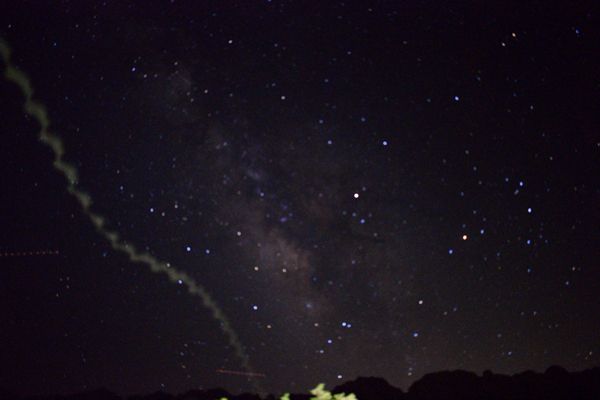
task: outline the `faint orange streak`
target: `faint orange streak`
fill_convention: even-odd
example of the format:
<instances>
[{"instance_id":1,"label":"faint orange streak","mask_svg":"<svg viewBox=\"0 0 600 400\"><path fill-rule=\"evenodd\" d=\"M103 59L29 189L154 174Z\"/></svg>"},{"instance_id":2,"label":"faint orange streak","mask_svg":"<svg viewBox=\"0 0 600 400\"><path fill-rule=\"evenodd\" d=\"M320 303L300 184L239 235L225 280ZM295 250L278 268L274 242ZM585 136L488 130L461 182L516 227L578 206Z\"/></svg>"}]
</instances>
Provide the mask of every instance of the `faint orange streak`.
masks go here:
<instances>
[{"instance_id":1,"label":"faint orange streak","mask_svg":"<svg viewBox=\"0 0 600 400\"><path fill-rule=\"evenodd\" d=\"M233 370L217 369L216 372L219 373L226 374L243 376L254 377L261 377L265 379L266 375L262 373L251 372L237 371Z\"/></svg>"},{"instance_id":2,"label":"faint orange streak","mask_svg":"<svg viewBox=\"0 0 600 400\"><path fill-rule=\"evenodd\" d=\"M19 252L9 251L0 252L0 257L18 257L37 256L58 255L60 254L58 250L38 250L36 251L23 251Z\"/></svg>"}]
</instances>

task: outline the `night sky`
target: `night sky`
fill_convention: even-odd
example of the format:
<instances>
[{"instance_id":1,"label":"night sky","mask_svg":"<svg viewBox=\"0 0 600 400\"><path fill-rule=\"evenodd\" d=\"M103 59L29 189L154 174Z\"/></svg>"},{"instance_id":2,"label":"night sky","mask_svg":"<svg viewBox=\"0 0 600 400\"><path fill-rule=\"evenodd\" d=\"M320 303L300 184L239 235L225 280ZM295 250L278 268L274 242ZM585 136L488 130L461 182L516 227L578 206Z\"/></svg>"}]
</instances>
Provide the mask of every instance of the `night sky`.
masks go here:
<instances>
[{"instance_id":1,"label":"night sky","mask_svg":"<svg viewBox=\"0 0 600 400\"><path fill-rule=\"evenodd\" d=\"M120 246L147 254L171 271L188 274L180 281L134 261L107 240L68 189L66 177L53 166L54 154L39 138L40 124L23 110L25 100L18 86L4 79L0 83L0 386L21 393L68 393L102 387L124 394L222 387L234 392L256 390L250 379L217 369L264 374L253 379L263 390L304 392L323 381L330 387L360 376L379 376L404 389L426 373L446 369L514 373L529 369L543 371L554 363L575 371L600 365L600 9L592 3L532 1L521 2L363 1L240 1L172 1L25 1L1 7L0 34L12 48L12 64L30 76L35 100L46 105L51 131L65 142L64 160L78 169L77 190L92 197L91 213L105 218L104 232L118 232ZM206 291L227 319L216 320L202 297L187 291L194 284ZM230 342L224 320L238 338L250 365L247 369Z\"/></svg>"}]
</instances>

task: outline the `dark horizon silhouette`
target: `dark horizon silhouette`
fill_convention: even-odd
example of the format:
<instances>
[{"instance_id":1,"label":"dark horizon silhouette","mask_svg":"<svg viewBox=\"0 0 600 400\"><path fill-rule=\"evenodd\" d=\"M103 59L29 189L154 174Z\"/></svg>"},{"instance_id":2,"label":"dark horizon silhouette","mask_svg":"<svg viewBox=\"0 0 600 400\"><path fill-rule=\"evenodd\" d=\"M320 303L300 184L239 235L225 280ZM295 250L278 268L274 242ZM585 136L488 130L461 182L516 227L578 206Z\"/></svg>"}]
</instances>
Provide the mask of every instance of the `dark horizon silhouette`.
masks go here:
<instances>
[{"instance_id":1,"label":"dark horizon silhouette","mask_svg":"<svg viewBox=\"0 0 600 400\"><path fill-rule=\"evenodd\" d=\"M354 394L358 400L502 400L506 399L535 400L539 399L550 400L591 400L600 398L600 366L576 372L570 372L560 366L553 365L541 373L529 370L511 375L497 374L487 370L480 375L464 370L440 371L426 374L411 385L406 392L388 383L383 377L360 377L331 388L324 388L334 394ZM65 395L54 394L21 396L0 387L0 400L218 400L224 397L230 400L277 400L282 395L270 394L263 396L251 393L243 393L235 395L222 388L216 388L201 390L191 390L178 394L172 394L161 391L143 395L121 396L105 388L101 388ZM290 400L308 400L314 396L308 393L290 393Z\"/></svg>"}]
</instances>

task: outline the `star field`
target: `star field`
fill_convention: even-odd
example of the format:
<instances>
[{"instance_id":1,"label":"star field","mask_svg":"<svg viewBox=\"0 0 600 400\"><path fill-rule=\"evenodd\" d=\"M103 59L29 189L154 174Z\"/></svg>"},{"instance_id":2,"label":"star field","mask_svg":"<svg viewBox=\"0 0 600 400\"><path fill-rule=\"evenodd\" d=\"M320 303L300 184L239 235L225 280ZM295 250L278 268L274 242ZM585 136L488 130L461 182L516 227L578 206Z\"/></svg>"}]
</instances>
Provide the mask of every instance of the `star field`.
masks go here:
<instances>
[{"instance_id":1,"label":"star field","mask_svg":"<svg viewBox=\"0 0 600 400\"><path fill-rule=\"evenodd\" d=\"M585 3L468 5L421 2L307 2L277 0L245 2L96 2L22 3L0 16L0 35L12 46L14 63L30 76L37 99L46 105L52 130L64 139L67 159L79 169L81 186L93 199L92 209L128 242L183 271L204 287L221 307L241 341L262 387L269 392L304 391L323 381L330 387L359 376L379 376L404 389L426 373L449 369L511 373L558 364L575 371L600 364L599 240L600 157L598 8ZM2 177L0 252L41 255L0 258L0 385L20 393L66 393L103 386L124 394L220 387L233 391L254 390L249 378L218 372L244 370L219 325L197 297L188 296L183 279L173 283L117 252L96 232L67 191L65 181L53 168L50 152L36 140L37 125L22 110L21 94L5 80L0 84Z\"/></svg>"}]
</instances>

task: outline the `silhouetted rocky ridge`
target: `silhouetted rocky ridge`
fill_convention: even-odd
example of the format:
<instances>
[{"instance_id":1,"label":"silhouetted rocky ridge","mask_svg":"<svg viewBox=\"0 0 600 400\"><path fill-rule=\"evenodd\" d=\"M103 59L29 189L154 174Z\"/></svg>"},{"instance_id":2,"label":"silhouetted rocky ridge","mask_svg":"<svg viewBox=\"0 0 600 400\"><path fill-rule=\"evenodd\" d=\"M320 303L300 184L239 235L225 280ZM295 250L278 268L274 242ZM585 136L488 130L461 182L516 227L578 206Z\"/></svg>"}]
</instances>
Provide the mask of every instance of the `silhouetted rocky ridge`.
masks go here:
<instances>
[{"instance_id":1,"label":"silhouetted rocky ridge","mask_svg":"<svg viewBox=\"0 0 600 400\"><path fill-rule=\"evenodd\" d=\"M332 393L354 393L358 400L600 400L600 366L579 372L568 372L563 367L552 366L543 373L528 371L512 375L495 374L487 370L480 376L471 372L461 370L436 372L428 374L412 384L406 392L389 384L385 379L374 377L360 377L355 380L347 382L332 389ZM0 388L0 400L218 400L225 397L231 400L261 400L260 396L247 393L234 395L221 388L206 390L192 390L182 394L174 395L158 392L152 394L121 397L105 389L101 389L64 396L53 395L22 397ZM291 400L308 400L313 396L307 393L290 395ZM269 395L264 400L277 400L279 396Z\"/></svg>"}]
</instances>

